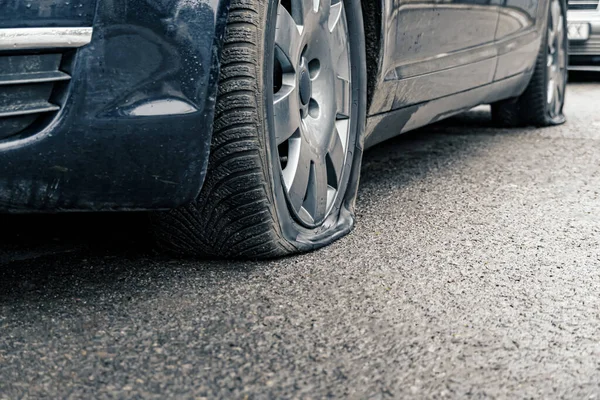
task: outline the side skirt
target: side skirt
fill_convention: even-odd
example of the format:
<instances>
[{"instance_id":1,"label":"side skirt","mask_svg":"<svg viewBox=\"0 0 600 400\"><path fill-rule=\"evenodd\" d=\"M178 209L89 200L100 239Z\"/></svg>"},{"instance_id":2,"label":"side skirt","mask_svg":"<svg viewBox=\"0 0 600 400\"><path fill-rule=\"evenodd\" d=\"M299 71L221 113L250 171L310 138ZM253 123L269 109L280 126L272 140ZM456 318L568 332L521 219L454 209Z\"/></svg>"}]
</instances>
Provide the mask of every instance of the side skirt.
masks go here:
<instances>
[{"instance_id":1,"label":"side skirt","mask_svg":"<svg viewBox=\"0 0 600 400\"><path fill-rule=\"evenodd\" d=\"M367 119L365 146L367 148L400 134L466 111L481 104L487 104L513 97L519 96L525 89L531 77L531 73L523 73L479 87L426 102L417 104L385 113L371 116Z\"/></svg>"}]
</instances>

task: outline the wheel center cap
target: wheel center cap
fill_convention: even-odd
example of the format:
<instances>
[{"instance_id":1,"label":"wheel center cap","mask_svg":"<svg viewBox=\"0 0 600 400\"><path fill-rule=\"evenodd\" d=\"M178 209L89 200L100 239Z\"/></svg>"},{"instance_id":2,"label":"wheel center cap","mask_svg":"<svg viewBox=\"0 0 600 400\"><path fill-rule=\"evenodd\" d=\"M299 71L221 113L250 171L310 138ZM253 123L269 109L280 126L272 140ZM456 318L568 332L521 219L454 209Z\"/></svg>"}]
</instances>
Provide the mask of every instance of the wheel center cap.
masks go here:
<instances>
[{"instance_id":1,"label":"wheel center cap","mask_svg":"<svg viewBox=\"0 0 600 400\"><path fill-rule=\"evenodd\" d=\"M308 71L305 69L303 69L300 75L299 82L299 93L301 102L304 106L308 104L312 94L311 91L311 83Z\"/></svg>"}]
</instances>

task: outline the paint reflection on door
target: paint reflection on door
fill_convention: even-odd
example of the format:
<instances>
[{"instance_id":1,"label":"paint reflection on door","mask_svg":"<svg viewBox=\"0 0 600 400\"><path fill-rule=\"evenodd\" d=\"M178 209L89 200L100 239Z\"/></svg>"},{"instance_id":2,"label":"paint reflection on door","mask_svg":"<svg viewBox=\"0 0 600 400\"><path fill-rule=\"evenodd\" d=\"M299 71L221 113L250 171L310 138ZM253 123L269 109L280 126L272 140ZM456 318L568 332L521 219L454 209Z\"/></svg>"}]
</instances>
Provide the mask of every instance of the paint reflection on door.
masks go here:
<instances>
[{"instance_id":1,"label":"paint reflection on door","mask_svg":"<svg viewBox=\"0 0 600 400\"><path fill-rule=\"evenodd\" d=\"M496 39L500 40L513 35L522 33L534 27L535 25L539 1L537 0L503 0L500 5L501 6L499 16L498 27L496 35Z\"/></svg>"},{"instance_id":2,"label":"paint reflection on door","mask_svg":"<svg viewBox=\"0 0 600 400\"><path fill-rule=\"evenodd\" d=\"M541 42L541 30L544 21L539 15L546 12L539 6L547 4L539 0L501 0L496 38L498 42L498 60L494 80L501 80L518 73L522 73L533 69L534 61L530 55L538 53Z\"/></svg>"},{"instance_id":3,"label":"paint reflection on door","mask_svg":"<svg viewBox=\"0 0 600 400\"><path fill-rule=\"evenodd\" d=\"M381 66L379 88L371 105L370 114L387 111L450 94L488 83L492 80L495 63L495 53L492 47L495 37L498 15L498 7L493 0L452 0L448 1L424 0L383 0L384 14L388 16L383 20L383 61ZM428 79L417 78L428 76Z\"/></svg>"}]
</instances>

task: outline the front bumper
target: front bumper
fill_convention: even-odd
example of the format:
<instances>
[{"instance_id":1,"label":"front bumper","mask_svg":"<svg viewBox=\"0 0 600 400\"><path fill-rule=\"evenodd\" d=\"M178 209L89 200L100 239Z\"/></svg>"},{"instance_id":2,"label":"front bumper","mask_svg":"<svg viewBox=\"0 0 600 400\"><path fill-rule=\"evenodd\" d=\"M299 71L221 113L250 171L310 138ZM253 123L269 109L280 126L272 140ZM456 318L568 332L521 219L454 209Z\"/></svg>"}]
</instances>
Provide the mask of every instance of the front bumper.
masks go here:
<instances>
[{"instance_id":1,"label":"front bumper","mask_svg":"<svg viewBox=\"0 0 600 400\"><path fill-rule=\"evenodd\" d=\"M67 69L72 78L64 92L60 110L45 122L31 125L30 131L0 140L0 211L117 210L167 209L191 201L199 192L207 167L218 72L218 59L226 9L224 2L193 2L185 0L98 0L93 17L93 35L90 43L63 56L73 60ZM56 24L56 18L39 19L38 25L29 18L21 25L41 27ZM15 18L0 19L0 29ZM13 54L0 50L0 57ZM43 3L60 2L52 0L39 0ZM80 21L72 21L74 26L82 25Z\"/></svg>"},{"instance_id":2,"label":"front bumper","mask_svg":"<svg viewBox=\"0 0 600 400\"><path fill-rule=\"evenodd\" d=\"M568 22L579 22L588 23L590 26L589 38L584 41L569 41L569 70L600 70L600 11L596 10L585 11L581 10L569 10L567 16Z\"/></svg>"}]
</instances>

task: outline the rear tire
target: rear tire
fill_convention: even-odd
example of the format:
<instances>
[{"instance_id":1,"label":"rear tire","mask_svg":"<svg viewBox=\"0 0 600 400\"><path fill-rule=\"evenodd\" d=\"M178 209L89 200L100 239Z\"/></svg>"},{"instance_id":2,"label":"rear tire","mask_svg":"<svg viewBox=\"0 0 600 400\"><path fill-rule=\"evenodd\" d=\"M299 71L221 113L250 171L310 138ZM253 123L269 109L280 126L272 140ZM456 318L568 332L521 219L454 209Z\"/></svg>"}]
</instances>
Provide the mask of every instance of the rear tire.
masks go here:
<instances>
[{"instance_id":1,"label":"rear tire","mask_svg":"<svg viewBox=\"0 0 600 400\"><path fill-rule=\"evenodd\" d=\"M535 68L529 84L521 96L492 104L492 119L498 125L507 127L534 126L543 127L563 124L566 119L563 113L567 75L568 49L566 6L565 2L561 0L551 0L548 13L548 24L536 62Z\"/></svg>"},{"instance_id":2,"label":"rear tire","mask_svg":"<svg viewBox=\"0 0 600 400\"><path fill-rule=\"evenodd\" d=\"M220 80L214 120L214 128L207 175L198 198L192 203L167 212L155 214L153 218L156 237L163 248L179 254L214 257L271 258L314 249L330 243L351 231L360 166L366 110L366 80L364 35L360 3L356 0L314 0L313 7L302 9L303 0L282 1L232 0L221 58ZM336 164L331 162L336 134L338 117L347 120L346 150ZM297 162L295 171L306 178L305 189L290 188L297 180L287 167ZM303 146L311 139L310 153L292 152L293 146ZM335 77L346 73L348 82L339 90ZM346 47L348 68L344 67L343 55L333 61ZM347 48L341 39L343 22L347 36ZM289 127L293 134L284 131L281 126ZM303 121L297 127L289 121ZM342 102L346 111L340 112ZM281 104L285 96L285 109ZM332 126L333 130L320 130ZM287 39L289 49L283 44Z\"/></svg>"}]
</instances>

